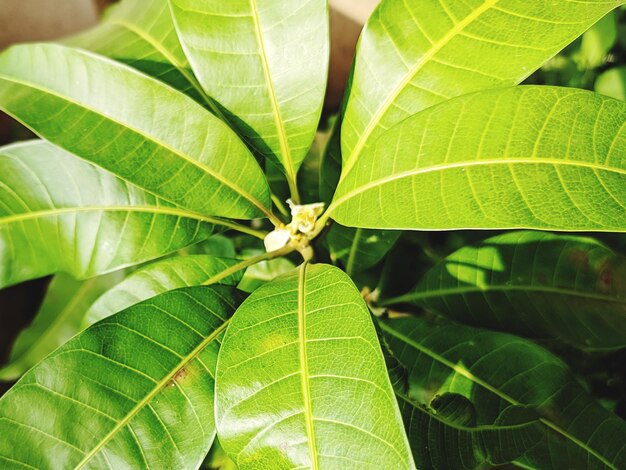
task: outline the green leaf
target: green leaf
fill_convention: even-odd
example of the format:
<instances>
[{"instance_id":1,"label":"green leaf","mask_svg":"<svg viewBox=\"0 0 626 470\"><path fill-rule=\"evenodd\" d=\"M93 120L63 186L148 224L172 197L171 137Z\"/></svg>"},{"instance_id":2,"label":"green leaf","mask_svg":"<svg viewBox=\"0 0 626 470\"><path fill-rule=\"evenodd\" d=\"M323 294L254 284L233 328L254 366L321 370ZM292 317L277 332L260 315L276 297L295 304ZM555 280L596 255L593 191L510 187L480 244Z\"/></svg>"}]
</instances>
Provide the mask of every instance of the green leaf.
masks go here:
<instances>
[{"instance_id":1,"label":"green leaf","mask_svg":"<svg viewBox=\"0 0 626 470\"><path fill-rule=\"evenodd\" d=\"M615 67L608 70L599 75L594 86L595 91L599 93L619 100L626 101L626 67L622 66Z\"/></svg>"},{"instance_id":2,"label":"green leaf","mask_svg":"<svg viewBox=\"0 0 626 470\"><path fill-rule=\"evenodd\" d=\"M216 107L205 93L195 77L180 45L167 2L162 0L124 0L109 7L105 17L99 25L83 33L63 41L65 44L92 51L126 64L144 73L160 80L190 96L200 103L209 107Z\"/></svg>"},{"instance_id":3,"label":"green leaf","mask_svg":"<svg viewBox=\"0 0 626 470\"><path fill-rule=\"evenodd\" d=\"M82 316L87 326L115 314L128 307L162 293L179 288L212 283L212 279L237 263L235 259L228 259L205 255L190 255L182 257L177 257L155 262L130 274L122 281L114 287L103 294L93 302ZM241 279L242 273L234 273L220 280L220 284L235 286Z\"/></svg>"},{"instance_id":4,"label":"green leaf","mask_svg":"<svg viewBox=\"0 0 626 470\"><path fill-rule=\"evenodd\" d=\"M428 403L435 395L449 392L463 395L472 402L476 410L476 425L492 424L506 407L515 406L533 407L540 418L543 435L541 442L529 448L523 457L515 461L527 467L547 469L582 468L591 469L620 469L626 467L626 454L623 450L623 437L626 433L626 422L606 410L587 394L562 361L532 342L510 335L451 324L434 324L416 317L381 321L381 327L385 333L390 347L402 364L409 368L410 398L418 403Z\"/></svg>"},{"instance_id":5,"label":"green leaf","mask_svg":"<svg viewBox=\"0 0 626 470\"><path fill-rule=\"evenodd\" d=\"M48 469L69 468L198 468L215 437L213 410L213 378L220 338L238 297L232 288L217 286L190 288L172 291L121 312L94 325L71 340L26 374L0 401L0 461L5 466Z\"/></svg>"},{"instance_id":6,"label":"green leaf","mask_svg":"<svg viewBox=\"0 0 626 470\"><path fill-rule=\"evenodd\" d=\"M604 62L608 53L615 44L617 40L617 23L615 13L610 13L583 34L580 49L580 51L574 56L579 65L587 69L598 67Z\"/></svg>"},{"instance_id":7,"label":"green leaf","mask_svg":"<svg viewBox=\"0 0 626 470\"><path fill-rule=\"evenodd\" d=\"M262 285L281 275L293 270L295 267L294 263L288 259L283 257L259 262L249 267L245 272L241 281L238 285L239 289L245 292L252 292ZM264 253L261 250L247 249L241 253L246 258L251 258Z\"/></svg>"},{"instance_id":8,"label":"green leaf","mask_svg":"<svg viewBox=\"0 0 626 470\"><path fill-rule=\"evenodd\" d=\"M104 292L120 281L123 277L123 273L119 271L83 281L76 280L67 275L61 274L54 277L49 286L44 300L31 325L21 332L14 343L8 363L0 368L0 380L7 381L15 380L51 352L60 346L81 330L86 309Z\"/></svg>"},{"instance_id":9,"label":"green leaf","mask_svg":"<svg viewBox=\"0 0 626 470\"><path fill-rule=\"evenodd\" d=\"M490 238L476 245L463 247L447 257L430 270L412 291L391 301L396 302L408 302L442 314L458 322L516 333L526 337L558 339L583 349L617 349L626 346L626 258L615 255L612 251L593 239L536 232L514 232Z\"/></svg>"},{"instance_id":10,"label":"green leaf","mask_svg":"<svg viewBox=\"0 0 626 470\"><path fill-rule=\"evenodd\" d=\"M514 406L504 409L493 424L477 426L474 406L468 399L459 394L445 393L434 398L428 407L418 405L408 398L399 396L401 410L417 466L421 469L465 469L472 470L484 463L495 465L508 463L520 457L541 439L542 433L537 417L530 409Z\"/></svg>"},{"instance_id":11,"label":"green leaf","mask_svg":"<svg viewBox=\"0 0 626 470\"><path fill-rule=\"evenodd\" d=\"M84 51L57 45L36 44L12 47L0 55L0 108L34 130L42 137L116 174L130 182L184 207L204 214L246 219L269 213L270 201L269 190L260 168L245 146L227 126L185 95L131 68Z\"/></svg>"},{"instance_id":12,"label":"green leaf","mask_svg":"<svg viewBox=\"0 0 626 470\"><path fill-rule=\"evenodd\" d=\"M344 177L361 157L363 151L374 144L385 130L411 115L450 98L481 90L518 84L612 9L625 2L599 0L579 1L557 0L549 2L520 2L516 0L476 0L462 1L444 0L426 3L402 0L384 0L371 16L361 36L356 58L354 77L342 130Z\"/></svg>"},{"instance_id":13,"label":"green leaf","mask_svg":"<svg viewBox=\"0 0 626 470\"><path fill-rule=\"evenodd\" d=\"M493 90L459 97L424 111L393 127L380 138L376 147L362 154L359 162L340 184L328 213L341 224L367 228L421 229L492 228L525 228L570 230L625 231L626 227L626 125L626 103L585 91L562 88L530 86Z\"/></svg>"},{"instance_id":14,"label":"green leaf","mask_svg":"<svg viewBox=\"0 0 626 470\"><path fill-rule=\"evenodd\" d=\"M326 85L329 49L327 0L306 0L295 5L291 0L207 0L200 2L185 0L169 0L183 47L200 82L208 94L218 102L236 129L261 153L279 162L292 183L296 181L296 173L313 140L321 111Z\"/></svg>"},{"instance_id":15,"label":"green leaf","mask_svg":"<svg viewBox=\"0 0 626 470\"><path fill-rule=\"evenodd\" d=\"M387 253L390 250L401 235L401 231L388 231L359 229L354 229L350 227L345 227L335 223L330 229L327 236L327 240L330 248L330 255L333 262L340 261L348 275L368 269L378 263Z\"/></svg>"},{"instance_id":16,"label":"green leaf","mask_svg":"<svg viewBox=\"0 0 626 470\"><path fill-rule=\"evenodd\" d=\"M216 380L216 418L220 443L241 469L252 468L412 468L413 464L400 416L371 317L359 293L346 275L332 266L304 264L298 269L258 289L238 309L227 331L219 355Z\"/></svg>"},{"instance_id":17,"label":"green leaf","mask_svg":"<svg viewBox=\"0 0 626 470\"><path fill-rule=\"evenodd\" d=\"M208 219L178 208L124 181L45 142L33 141L0 148L0 287L62 271L70 274L76 278L87 278L158 257L208 237L214 228L204 221Z\"/></svg>"}]
</instances>

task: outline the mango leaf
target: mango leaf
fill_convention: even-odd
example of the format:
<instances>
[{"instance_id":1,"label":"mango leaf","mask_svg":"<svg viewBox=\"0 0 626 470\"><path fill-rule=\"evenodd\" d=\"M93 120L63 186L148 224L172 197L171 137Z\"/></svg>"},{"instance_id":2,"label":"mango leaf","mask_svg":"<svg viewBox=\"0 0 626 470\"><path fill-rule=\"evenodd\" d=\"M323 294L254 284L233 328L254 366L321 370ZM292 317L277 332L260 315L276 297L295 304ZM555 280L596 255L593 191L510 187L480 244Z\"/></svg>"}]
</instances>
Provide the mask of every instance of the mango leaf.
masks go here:
<instances>
[{"instance_id":1,"label":"mango leaf","mask_svg":"<svg viewBox=\"0 0 626 470\"><path fill-rule=\"evenodd\" d=\"M169 0L181 42L196 75L207 93L223 107L227 118L245 139L264 155L281 164L291 184L295 184L297 171L313 140L321 111L326 85L329 50L328 9L326 0L305 0L295 5L291 0L207 0L200 2L185 0Z\"/></svg>"},{"instance_id":2,"label":"mango leaf","mask_svg":"<svg viewBox=\"0 0 626 470\"><path fill-rule=\"evenodd\" d=\"M552 469L577 468L618 470L626 466L623 437L626 433L626 423L599 405L580 385L563 362L536 344L511 335L452 324L435 324L423 319L406 317L392 320L382 320L380 324L395 355L409 370L410 398L418 403L429 403L434 396L448 392L460 394L469 399L476 409L476 425L492 424L509 406L532 407L539 416L543 435L542 440L515 461L526 467Z\"/></svg>"},{"instance_id":3,"label":"mango leaf","mask_svg":"<svg viewBox=\"0 0 626 470\"><path fill-rule=\"evenodd\" d=\"M32 141L0 148L0 287L62 271L83 279L155 258L206 238L212 233L213 226L205 222L206 218L181 209L134 186L115 176L60 149L42 141Z\"/></svg>"},{"instance_id":4,"label":"mango leaf","mask_svg":"<svg viewBox=\"0 0 626 470\"><path fill-rule=\"evenodd\" d=\"M541 439L542 434L537 417L532 410L514 405L504 409L492 425L476 425L476 412L472 403L460 394L446 393L434 398L429 406L418 405L408 398L400 395L398 397L409 440L417 466L421 469L465 469L472 470L485 463L496 465L508 463L520 457Z\"/></svg>"},{"instance_id":5,"label":"mango leaf","mask_svg":"<svg viewBox=\"0 0 626 470\"><path fill-rule=\"evenodd\" d=\"M0 108L20 121L48 140L116 174L130 182L184 207L208 215L246 219L269 213L270 195L260 168L245 146L227 126L191 99L160 82L123 65L81 50L50 44L13 46L0 55Z\"/></svg>"},{"instance_id":6,"label":"mango leaf","mask_svg":"<svg viewBox=\"0 0 626 470\"><path fill-rule=\"evenodd\" d=\"M8 364L0 368L0 380L7 381L15 380L51 352L63 344L82 329L82 322L87 309L96 298L123 279L123 273L118 271L113 273L97 277L84 281L76 280L70 276L63 274L56 275L50 283L43 302L31 324L19 334L12 348Z\"/></svg>"},{"instance_id":7,"label":"mango leaf","mask_svg":"<svg viewBox=\"0 0 626 470\"><path fill-rule=\"evenodd\" d=\"M356 229L349 227L345 227L335 223L330 229L327 236L331 259L335 262L340 261L348 275L370 268L379 262L393 246L402 233L399 231Z\"/></svg>"},{"instance_id":8,"label":"mango leaf","mask_svg":"<svg viewBox=\"0 0 626 470\"><path fill-rule=\"evenodd\" d=\"M30 371L0 399L0 459L3 465L46 469L65 468L198 468L215 437L213 410L213 378L220 338L238 297L234 288L216 286L189 288L168 292L97 323L54 352Z\"/></svg>"},{"instance_id":9,"label":"mango leaf","mask_svg":"<svg viewBox=\"0 0 626 470\"><path fill-rule=\"evenodd\" d=\"M241 469L306 467L317 468L411 468L413 464L401 419L372 321L364 302L349 278L338 269L327 265L303 265L297 269L259 288L238 309L227 331L219 355L216 380L216 420L221 444Z\"/></svg>"},{"instance_id":10,"label":"mango leaf","mask_svg":"<svg viewBox=\"0 0 626 470\"><path fill-rule=\"evenodd\" d=\"M179 288L212 283L212 279L237 263L235 259L228 259L205 255L190 255L188 256L171 258L155 262L132 273L123 280L100 296L84 311L82 319L86 325L90 325L135 304L165 292ZM235 287L241 278L242 273L233 273L220 280L219 283Z\"/></svg>"},{"instance_id":11,"label":"mango leaf","mask_svg":"<svg viewBox=\"0 0 626 470\"><path fill-rule=\"evenodd\" d=\"M374 144L385 130L409 116L452 97L486 89L516 85L611 10L624 2L620 0L521 2L517 0L477 0L461 1L447 0L420 2L401 0L384 0L371 16L361 36L355 62L355 71L342 131L344 177L360 158L363 151Z\"/></svg>"},{"instance_id":12,"label":"mango leaf","mask_svg":"<svg viewBox=\"0 0 626 470\"><path fill-rule=\"evenodd\" d=\"M514 232L490 238L476 245L464 247L450 255L431 269L412 291L390 302L408 302L442 314L458 322L516 333L526 337L558 339L583 349L617 349L626 346L626 258L616 255L612 251L593 239L536 232Z\"/></svg>"},{"instance_id":13,"label":"mango leaf","mask_svg":"<svg viewBox=\"0 0 626 470\"><path fill-rule=\"evenodd\" d=\"M166 83L195 99L199 103L216 109L212 101L205 93L195 77L180 45L167 2L162 0L124 0L109 7L101 24L79 35L63 40L64 44L92 51L126 64L142 72Z\"/></svg>"},{"instance_id":14,"label":"mango leaf","mask_svg":"<svg viewBox=\"0 0 626 470\"><path fill-rule=\"evenodd\" d=\"M626 67L621 66L610 69L600 74L596 80L594 87L595 91L601 94L625 101L626 101Z\"/></svg>"},{"instance_id":15,"label":"mango leaf","mask_svg":"<svg viewBox=\"0 0 626 470\"><path fill-rule=\"evenodd\" d=\"M329 212L338 223L365 228L422 229L488 228L524 228L574 230L626 231L626 159L626 103L585 91L562 88L529 86L486 91L453 99L424 111L395 126L379 139L376 147L362 154L358 163L340 184Z\"/></svg>"}]
</instances>

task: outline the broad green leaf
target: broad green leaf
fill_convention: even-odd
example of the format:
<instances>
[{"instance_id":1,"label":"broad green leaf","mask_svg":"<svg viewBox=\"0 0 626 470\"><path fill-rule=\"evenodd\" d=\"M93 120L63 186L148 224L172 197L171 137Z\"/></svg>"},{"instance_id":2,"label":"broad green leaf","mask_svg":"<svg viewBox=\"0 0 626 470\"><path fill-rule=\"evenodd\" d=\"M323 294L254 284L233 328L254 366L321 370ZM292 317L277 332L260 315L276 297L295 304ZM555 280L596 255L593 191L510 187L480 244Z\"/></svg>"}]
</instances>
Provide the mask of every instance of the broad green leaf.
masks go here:
<instances>
[{"instance_id":1,"label":"broad green leaf","mask_svg":"<svg viewBox=\"0 0 626 470\"><path fill-rule=\"evenodd\" d=\"M216 419L220 443L241 469L254 468L412 468L413 464L398 408L372 321L366 306L350 279L338 269L330 266L303 264L300 268L259 288L238 309L225 335L218 361L216 381Z\"/></svg>"},{"instance_id":2,"label":"broad green leaf","mask_svg":"<svg viewBox=\"0 0 626 470\"><path fill-rule=\"evenodd\" d=\"M211 225L204 222L205 218L181 209L152 195L97 167L42 141L32 141L0 148L0 287L58 272L66 272L77 278L87 278L158 257L208 237L213 229Z\"/></svg>"},{"instance_id":3,"label":"broad green leaf","mask_svg":"<svg viewBox=\"0 0 626 470\"><path fill-rule=\"evenodd\" d=\"M610 69L602 73L596 80L594 87L595 91L602 94L619 100L626 101L626 67L621 66Z\"/></svg>"},{"instance_id":4,"label":"broad green leaf","mask_svg":"<svg viewBox=\"0 0 626 470\"><path fill-rule=\"evenodd\" d=\"M162 293L179 288L212 283L212 279L237 263L235 259L228 259L205 255L190 255L182 257L177 257L155 262L130 274L121 282L94 300L93 305L88 305L83 316L85 323L89 325L108 317L128 307ZM220 280L220 284L235 286L241 278L242 273L233 273Z\"/></svg>"},{"instance_id":5,"label":"broad green leaf","mask_svg":"<svg viewBox=\"0 0 626 470\"><path fill-rule=\"evenodd\" d=\"M224 110L229 121L258 151L280 163L291 183L296 181L296 173L313 140L321 111L326 85L329 49L327 0L305 0L295 4L290 0L205 0L201 2L190 0L169 0L181 42L195 73L205 90Z\"/></svg>"},{"instance_id":6,"label":"broad green leaf","mask_svg":"<svg viewBox=\"0 0 626 470\"><path fill-rule=\"evenodd\" d=\"M428 406L418 405L405 396L398 396L400 406L415 460L418 468L435 470L444 469L476 469L480 464L487 463L497 465L511 462L520 457L540 440L542 435L540 423L532 410L517 406L506 407L492 424L476 425L476 412L472 403L460 394L445 393L434 398Z\"/></svg>"},{"instance_id":7,"label":"broad green leaf","mask_svg":"<svg viewBox=\"0 0 626 470\"><path fill-rule=\"evenodd\" d=\"M626 346L626 258L615 255L612 251L593 239L536 232L515 232L494 237L476 245L463 247L446 258L429 271L412 291L391 301L396 302L409 302L440 313L458 322L516 333L526 337L558 339L584 349L616 349Z\"/></svg>"},{"instance_id":8,"label":"broad green leaf","mask_svg":"<svg viewBox=\"0 0 626 470\"><path fill-rule=\"evenodd\" d=\"M374 144L385 130L409 116L450 98L481 90L518 84L612 9L625 2L621 0L607 0L531 2L518 0L384 0L371 16L361 36L356 58L354 76L342 130L344 177L360 158L364 150Z\"/></svg>"},{"instance_id":9,"label":"broad green leaf","mask_svg":"<svg viewBox=\"0 0 626 470\"><path fill-rule=\"evenodd\" d=\"M246 147L227 126L188 97L158 81L123 65L85 51L51 44L13 46L0 55L0 108L28 126L44 138L108 170L133 183L177 204L204 214L246 219L269 213L270 196L262 171Z\"/></svg>"},{"instance_id":10,"label":"broad green leaf","mask_svg":"<svg viewBox=\"0 0 626 470\"><path fill-rule=\"evenodd\" d=\"M0 380L7 381L15 380L51 352L63 344L82 329L82 322L87 308L104 292L119 282L123 277L123 273L118 271L113 273L82 281L76 280L70 276L63 274L59 274L54 277L49 286L42 304L33 321L17 338L12 348L9 362L4 366L0 368Z\"/></svg>"},{"instance_id":11,"label":"broad green leaf","mask_svg":"<svg viewBox=\"0 0 626 470\"><path fill-rule=\"evenodd\" d=\"M365 228L420 229L494 228L525 228L570 230L626 231L626 103L585 91L562 88L529 86L486 91L453 99L424 111L393 127L380 138L376 147L362 154L358 163L340 184L328 213L341 224Z\"/></svg>"},{"instance_id":12,"label":"broad green leaf","mask_svg":"<svg viewBox=\"0 0 626 470\"><path fill-rule=\"evenodd\" d=\"M371 267L378 263L387 253L390 250L401 235L401 231L392 231L370 230L358 228L345 227L335 223L330 229L327 236L331 259L335 262L340 261L344 268L347 274L351 275L356 272L362 271Z\"/></svg>"},{"instance_id":13,"label":"broad green leaf","mask_svg":"<svg viewBox=\"0 0 626 470\"><path fill-rule=\"evenodd\" d=\"M381 327L385 333L390 347L397 357L409 370L410 398L418 403L429 403L434 396L448 392L460 394L469 399L475 407L477 425L492 424L503 411L511 406L533 407L540 418L543 436L541 442L528 448L524 456L515 461L527 467L559 470L567 468L608 469L618 470L626 467L626 453L623 446L626 433L626 423L599 405L580 385L563 362L536 344L511 335L451 324L434 324L417 317L381 321Z\"/></svg>"},{"instance_id":14,"label":"broad green leaf","mask_svg":"<svg viewBox=\"0 0 626 470\"><path fill-rule=\"evenodd\" d=\"M169 292L137 305L94 325L68 342L27 373L0 401L0 463L13 468L60 469L65 468L198 468L215 437L213 379L220 339L238 298L233 288L217 286L188 288Z\"/></svg>"},{"instance_id":15,"label":"broad green leaf","mask_svg":"<svg viewBox=\"0 0 626 470\"><path fill-rule=\"evenodd\" d=\"M178 39L167 1L161 0L124 0L109 7L101 24L83 33L63 41L65 44L89 50L126 64L170 85L193 98L200 103L209 106L214 106L210 98L206 96L193 74Z\"/></svg>"}]
</instances>

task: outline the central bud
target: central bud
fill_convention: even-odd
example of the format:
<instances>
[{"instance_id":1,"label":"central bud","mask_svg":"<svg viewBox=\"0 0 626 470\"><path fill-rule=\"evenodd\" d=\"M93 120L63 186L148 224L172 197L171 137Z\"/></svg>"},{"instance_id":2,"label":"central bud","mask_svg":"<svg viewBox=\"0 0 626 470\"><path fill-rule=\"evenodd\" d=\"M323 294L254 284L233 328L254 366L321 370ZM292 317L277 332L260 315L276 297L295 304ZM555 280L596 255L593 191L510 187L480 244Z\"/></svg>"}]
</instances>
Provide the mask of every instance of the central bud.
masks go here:
<instances>
[{"instance_id":1,"label":"central bud","mask_svg":"<svg viewBox=\"0 0 626 470\"><path fill-rule=\"evenodd\" d=\"M294 204L290 199L286 201L290 207L292 219L290 223L276 227L274 231L268 233L264 240L265 247L267 252L275 251L289 245L299 251L305 259L310 259L313 254L309 242L314 236L315 227L317 219L323 212L324 208L324 203L315 203L302 205Z\"/></svg>"}]
</instances>

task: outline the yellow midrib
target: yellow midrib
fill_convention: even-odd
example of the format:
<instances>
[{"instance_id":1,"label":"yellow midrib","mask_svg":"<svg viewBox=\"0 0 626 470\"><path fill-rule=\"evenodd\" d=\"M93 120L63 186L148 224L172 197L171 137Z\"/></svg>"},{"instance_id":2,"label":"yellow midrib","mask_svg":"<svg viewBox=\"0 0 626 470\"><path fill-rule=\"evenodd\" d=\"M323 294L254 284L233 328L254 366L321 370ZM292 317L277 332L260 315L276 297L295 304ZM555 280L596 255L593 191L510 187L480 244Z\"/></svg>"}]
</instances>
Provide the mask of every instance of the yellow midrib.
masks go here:
<instances>
[{"instance_id":1,"label":"yellow midrib","mask_svg":"<svg viewBox=\"0 0 626 470\"><path fill-rule=\"evenodd\" d=\"M260 49L260 53L264 77L267 85L275 123L278 135L281 154L284 159L284 164L287 174L291 181L296 181L295 170L280 109L269 67L264 40L262 35L256 0L250 0L251 15L253 19L257 41Z\"/></svg>"},{"instance_id":2,"label":"yellow midrib","mask_svg":"<svg viewBox=\"0 0 626 470\"><path fill-rule=\"evenodd\" d=\"M420 59L407 73L402 80L393 90L377 110L368 124L346 161L340 178L340 182L349 173L362 151L370 136L377 126L382 118L400 94L413 79L418 72L444 47L470 24L486 11L491 8L501 0L487 0L479 7L473 11L461 21L455 24L440 40L435 43L424 53Z\"/></svg>"},{"instance_id":3,"label":"yellow midrib","mask_svg":"<svg viewBox=\"0 0 626 470\"><path fill-rule=\"evenodd\" d=\"M571 160L562 160L554 158L538 158L526 158L492 159L464 161L447 164L437 165L400 172L380 179L368 182L368 183L348 192L332 203L327 212L329 214L342 204L357 195L376 187L401 179L437 171L442 171L460 168L470 168L474 166L485 165L500 165L525 164L559 166L572 166L616 173L622 175L626 175L626 170L590 162Z\"/></svg>"},{"instance_id":4,"label":"yellow midrib","mask_svg":"<svg viewBox=\"0 0 626 470\"><path fill-rule=\"evenodd\" d=\"M312 402L311 402L307 354L306 329L305 292L306 273L307 261L301 265L298 281L298 330L300 347L299 352L301 367L301 385L303 394L304 410L304 416L308 441L312 469L316 470L320 469L318 460L313 421Z\"/></svg>"},{"instance_id":5,"label":"yellow midrib","mask_svg":"<svg viewBox=\"0 0 626 470\"><path fill-rule=\"evenodd\" d=\"M181 362L168 374L163 379L157 383L151 392L143 399L121 420L116 425L75 467L75 470L82 468L87 463L122 429L165 387L175 377L178 372L189 364L193 360L228 326L229 320L224 320L224 323L217 328L189 354L181 360Z\"/></svg>"}]
</instances>

